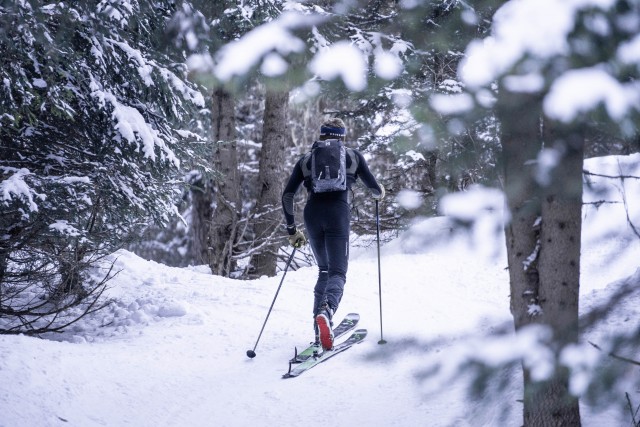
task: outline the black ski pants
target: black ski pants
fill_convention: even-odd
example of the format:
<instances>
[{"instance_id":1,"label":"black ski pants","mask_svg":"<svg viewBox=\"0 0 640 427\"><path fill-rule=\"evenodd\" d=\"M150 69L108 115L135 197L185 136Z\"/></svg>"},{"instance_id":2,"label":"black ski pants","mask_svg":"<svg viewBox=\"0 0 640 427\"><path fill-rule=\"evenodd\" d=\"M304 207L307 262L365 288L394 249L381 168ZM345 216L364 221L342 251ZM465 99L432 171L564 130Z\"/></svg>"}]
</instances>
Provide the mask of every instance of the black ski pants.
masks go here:
<instances>
[{"instance_id":1,"label":"black ski pants","mask_svg":"<svg viewBox=\"0 0 640 427\"><path fill-rule=\"evenodd\" d=\"M304 220L309 242L315 257L319 270L318 278L314 290L314 316L321 305L326 302L335 311L338 307L343 294L348 266L350 221L350 211L348 202L341 199L334 199L330 200L324 199L310 198L304 209Z\"/></svg>"}]
</instances>

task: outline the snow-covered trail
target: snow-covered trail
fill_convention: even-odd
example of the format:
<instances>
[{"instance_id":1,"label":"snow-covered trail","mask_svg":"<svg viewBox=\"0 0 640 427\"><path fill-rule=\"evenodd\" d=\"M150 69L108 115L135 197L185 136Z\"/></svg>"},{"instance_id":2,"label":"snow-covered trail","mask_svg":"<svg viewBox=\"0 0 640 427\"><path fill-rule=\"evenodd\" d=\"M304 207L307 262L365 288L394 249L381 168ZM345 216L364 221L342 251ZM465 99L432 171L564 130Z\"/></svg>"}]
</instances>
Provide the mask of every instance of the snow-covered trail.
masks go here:
<instances>
[{"instance_id":1,"label":"snow-covered trail","mask_svg":"<svg viewBox=\"0 0 640 427\"><path fill-rule=\"evenodd\" d=\"M361 326L370 329L367 341L296 379L282 380L294 347L306 344L311 339L311 306L315 267L288 273L256 351L257 357L249 360L244 352L252 348L282 276L251 281L226 280L194 269L177 269L142 260L129 252L119 252L116 267L123 270L114 279L110 295L119 299L107 312L76 329L70 343L9 336L0 337L0 383L9 384L18 376L21 381L13 387L2 387L0 406L7 427L22 425L153 425L158 426L199 425L294 425L310 419L331 419L340 414L338 425L405 425L415 423L434 410L422 397L412 371L423 350L403 346L406 339L432 340L468 330L484 317L507 316L506 289L498 299L496 289L505 285L504 273L481 262L465 261L463 273L459 267L460 260L446 252L383 255L383 311L385 347L377 344L380 335L377 260L372 249L352 257L346 293L337 316L352 311L361 313ZM395 352L399 346L404 349L398 358L370 359L376 355Z\"/></svg>"},{"instance_id":2,"label":"snow-covered trail","mask_svg":"<svg viewBox=\"0 0 640 427\"><path fill-rule=\"evenodd\" d=\"M383 347L377 344L379 329L376 257L364 256L352 261L348 291L338 314L356 310L362 314L361 326L369 328L370 335L365 342L296 379L281 380L294 346L304 344L310 335L310 290L316 274L312 267L288 274L253 360L246 357L245 350L252 348L279 282L279 277L243 282L217 278L196 270L176 269L144 261L128 253L120 253L119 267L124 267L113 290L123 301L100 321L112 321L112 326L95 329L91 323L76 332L75 343L6 336L0 337L1 382L0 406L3 426L194 426L299 425L310 420L331 419L334 425L402 426L415 424L439 426L494 425L491 418L500 414L483 413L484 419L471 417L463 385L455 383L444 393L430 396L421 391L421 384L414 376L426 354L446 351L460 333L485 332L494 325L509 320L505 272L499 266L475 261L458 247L455 257L446 252L409 255L385 255L383 259L384 334L389 343ZM413 338L425 343L441 340L437 347L404 345ZM513 398L514 418L520 409Z\"/></svg>"}]
</instances>

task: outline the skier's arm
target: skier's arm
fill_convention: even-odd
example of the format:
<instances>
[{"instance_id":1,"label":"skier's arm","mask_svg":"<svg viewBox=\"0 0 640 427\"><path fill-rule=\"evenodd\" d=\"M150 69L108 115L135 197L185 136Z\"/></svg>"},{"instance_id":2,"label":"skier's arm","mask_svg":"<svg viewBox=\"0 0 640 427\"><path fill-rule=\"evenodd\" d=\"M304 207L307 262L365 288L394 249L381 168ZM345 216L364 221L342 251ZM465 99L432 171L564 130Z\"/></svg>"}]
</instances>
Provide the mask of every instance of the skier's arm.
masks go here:
<instances>
[{"instance_id":1,"label":"skier's arm","mask_svg":"<svg viewBox=\"0 0 640 427\"><path fill-rule=\"evenodd\" d=\"M369 169L367 164L364 158L360 152L356 150L353 150L358 158L358 166L356 172L356 176L360 178L366 187L370 189L374 197L379 197L383 192L382 186L378 183Z\"/></svg>"},{"instance_id":2,"label":"skier's arm","mask_svg":"<svg viewBox=\"0 0 640 427\"><path fill-rule=\"evenodd\" d=\"M297 162L294 168L282 195L282 207L287 227L287 231L290 236L296 233L294 211L294 196L304 179L301 167L300 166L300 162Z\"/></svg>"}]
</instances>

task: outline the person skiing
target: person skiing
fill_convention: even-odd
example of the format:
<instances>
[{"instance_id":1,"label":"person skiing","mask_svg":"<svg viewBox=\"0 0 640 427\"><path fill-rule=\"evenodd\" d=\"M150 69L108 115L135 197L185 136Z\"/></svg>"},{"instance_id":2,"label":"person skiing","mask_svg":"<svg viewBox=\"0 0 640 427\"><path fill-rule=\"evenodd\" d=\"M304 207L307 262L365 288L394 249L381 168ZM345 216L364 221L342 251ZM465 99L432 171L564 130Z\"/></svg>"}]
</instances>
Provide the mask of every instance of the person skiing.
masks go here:
<instances>
[{"instance_id":1,"label":"person skiing","mask_svg":"<svg viewBox=\"0 0 640 427\"><path fill-rule=\"evenodd\" d=\"M305 235L295 226L294 207L294 197L301 183L307 190L308 195L304 211L304 221L310 244L318 266L319 273L314 289L314 303L313 308L316 343L320 343L325 350L333 348L332 316L336 311L343 295L348 265L350 224L350 209L349 190L359 177L376 200L382 200L385 194L384 187L378 183L370 171L364 158L358 150L344 147L346 128L344 122L337 117L321 123L319 140L314 143L312 150L296 162L282 195L282 205L290 244L296 249L306 244ZM341 185L328 189L320 186L324 169L329 174L329 166L321 166L319 173L315 173L317 159L323 156L314 155L314 150L323 145L337 146L341 155L337 157L343 162L342 167L346 174Z\"/></svg>"}]
</instances>

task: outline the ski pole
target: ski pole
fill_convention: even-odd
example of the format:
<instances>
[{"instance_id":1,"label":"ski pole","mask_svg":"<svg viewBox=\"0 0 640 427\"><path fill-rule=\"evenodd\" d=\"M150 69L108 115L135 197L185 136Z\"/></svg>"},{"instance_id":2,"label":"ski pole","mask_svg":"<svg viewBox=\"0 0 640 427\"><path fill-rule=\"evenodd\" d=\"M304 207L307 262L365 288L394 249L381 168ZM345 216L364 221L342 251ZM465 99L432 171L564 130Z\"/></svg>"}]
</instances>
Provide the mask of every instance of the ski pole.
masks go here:
<instances>
[{"instance_id":1,"label":"ski pole","mask_svg":"<svg viewBox=\"0 0 640 427\"><path fill-rule=\"evenodd\" d=\"M250 358L254 358L256 355L255 350L257 346L265 327L276 300L279 292L281 288L288 269L293 259L294 255L296 251L296 248L294 248L288 260L284 270L283 275L272 302L266 317L262 326L261 330L254 346L252 350L247 350L246 354Z\"/></svg>"},{"instance_id":2,"label":"ski pole","mask_svg":"<svg viewBox=\"0 0 640 427\"><path fill-rule=\"evenodd\" d=\"M377 200L375 201L376 211L376 223L377 245L378 265L379 287L379 292L380 314L380 339L377 344L386 344L387 342L383 337L383 331L382 308L382 297L381 274L381 268L380 245L380 235L379 212L379 201Z\"/></svg>"}]
</instances>

